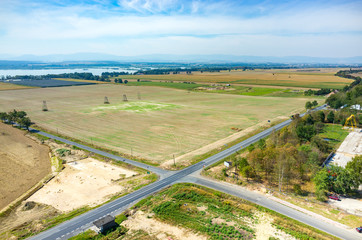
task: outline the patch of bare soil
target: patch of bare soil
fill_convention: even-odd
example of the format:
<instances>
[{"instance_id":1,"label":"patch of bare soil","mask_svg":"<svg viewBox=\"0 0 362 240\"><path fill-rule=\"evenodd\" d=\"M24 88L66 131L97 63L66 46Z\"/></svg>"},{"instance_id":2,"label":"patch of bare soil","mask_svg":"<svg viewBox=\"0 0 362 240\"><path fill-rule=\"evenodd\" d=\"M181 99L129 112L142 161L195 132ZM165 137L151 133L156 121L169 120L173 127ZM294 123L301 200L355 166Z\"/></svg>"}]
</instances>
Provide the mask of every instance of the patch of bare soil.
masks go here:
<instances>
[{"instance_id":1,"label":"patch of bare soil","mask_svg":"<svg viewBox=\"0 0 362 240\"><path fill-rule=\"evenodd\" d=\"M17 210L12 211L9 216L0 218L0 233L10 229L12 229L30 222L36 223L40 219L48 217L57 215L59 212L54 208L48 205L40 204L34 202L24 201L20 206L15 209Z\"/></svg>"},{"instance_id":2,"label":"patch of bare soil","mask_svg":"<svg viewBox=\"0 0 362 240\"><path fill-rule=\"evenodd\" d=\"M272 227L273 217L269 216L264 213L259 212L255 214L258 218L258 223L254 226L256 237L255 239L262 240L269 240L271 236L272 237L279 239L288 240L293 240L297 239L288 234L277 229L273 226Z\"/></svg>"},{"instance_id":3,"label":"patch of bare soil","mask_svg":"<svg viewBox=\"0 0 362 240\"><path fill-rule=\"evenodd\" d=\"M214 149L220 148L225 145L252 132L261 127L270 126L270 123L266 122L262 122L253 126L237 132L227 137L212 143L200 148L175 158L176 163L180 165L189 165L190 160L195 156L204 154ZM162 168L169 169L174 165L174 159L171 159L166 161L160 165ZM288 118L286 117L278 117L274 119L271 121L274 122L281 120L285 120Z\"/></svg>"},{"instance_id":4,"label":"patch of bare soil","mask_svg":"<svg viewBox=\"0 0 362 240\"><path fill-rule=\"evenodd\" d=\"M54 206L52 207L65 212L87 205L94 206L103 202L112 195L119 193L125 190L125 187L118 183L119 181L138 174L137 172L96 160L92 158L87 158L80 161L75 161L65 164L64 170L27 200Z\"/></svg>"},{"instance_id":5,"label":"patch of bare soil","mask_svg":"<svg viewBox=\"0 0 362 240\"><path fill-rule=\"evenodd\" d=\"M49 149L46 145L42 145L31 139L25 136L23 131L2 123L0 123L0 209L2 209L19 197L40 181L48 174L51 172L50 164Z\"/></svg>"},{"instance_id":6,"label":"patch of bare soil","mask_svg":"<svg viewBox=\"0 0 362 240\"><path fill-rule=\"evenodd\" d=\"M148 214L141 211L137 211L133 216L130 216L127 220L122 223L122 225L129 229L128 235L136 232L142 230L148 233L148 235L152 237L152 239L158 239L162 240L166 239L179 240L206 240L207 237L193 232L184 228L164 223L153 218L151 214Z\"/></svg>"}]
</instances>

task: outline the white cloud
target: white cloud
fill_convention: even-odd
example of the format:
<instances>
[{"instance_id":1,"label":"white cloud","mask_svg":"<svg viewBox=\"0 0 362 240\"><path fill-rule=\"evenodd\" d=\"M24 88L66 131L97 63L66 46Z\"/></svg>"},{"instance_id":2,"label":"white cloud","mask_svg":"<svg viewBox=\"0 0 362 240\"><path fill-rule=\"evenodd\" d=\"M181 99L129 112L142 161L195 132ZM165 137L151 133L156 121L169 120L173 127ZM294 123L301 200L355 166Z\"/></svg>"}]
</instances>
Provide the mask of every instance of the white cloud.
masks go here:
<instances>
[{"instance_id":1,"label":"white cloud","mask_svg":"<svg viewBox=\"0 0 362 240\"><path fill-rule=\"evenodd\" d=\"M46 10L38 9L21 13L5 9L0 9L0 53L22 52L27 53L52 53L61 51L78 52L82 51L91 52L97 51L111 53L132 55L153 53L188 54L194 53L203 54L223 53L228 54L263 55L304 55L308 54L322 56L326 54L332 56L333 54L347 56L362 55L360 44L362 40L362 16L358 8L349 7L342 10L338 7L311 8L298 10L291 9L266 15L249 17L231 16L220 14L207 15L187 14L160 14L124 15L113 13L95 17L90 14L95 11L95 7L87 6L74 6ZM177 0L124 0L119 3L124 7L143 12L158 12L169 11ZM198 13L206 4L199 1L192 1L190 12ZM218 12L214 9L220 8L225 2L210 4L208 12Z\"/></svg>"},{"instance_id":2,"label":"white cloud","mask_svg":"<svg viewBox=\"0 0 362 240\"><path fill-rule=\"evenodd\" d=\"M174 7L179 5L177 0L119 0L119 5L127 9L130 9L135 10L139 12L148 12L155 13L167 11L174 8Z\"/></svg>"}]
</instances>

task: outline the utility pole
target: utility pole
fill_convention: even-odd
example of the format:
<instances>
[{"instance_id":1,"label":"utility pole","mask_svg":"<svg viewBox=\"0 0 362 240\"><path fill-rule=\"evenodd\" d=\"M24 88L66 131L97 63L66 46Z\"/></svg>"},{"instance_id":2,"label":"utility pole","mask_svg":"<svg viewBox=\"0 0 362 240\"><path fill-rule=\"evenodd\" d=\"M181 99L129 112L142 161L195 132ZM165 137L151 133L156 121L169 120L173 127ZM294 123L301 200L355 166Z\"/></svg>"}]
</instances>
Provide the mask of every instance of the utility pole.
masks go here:
<instances>
[{"instance_id":1,"label":"utility pole","mask_svg":"<svg viewBox=\"0 0 362 240\"><path fill-rule=\"evenodd\" d=\"M175 159L175 155L173 153L174 166L176 167Z\"/></svg>"}]
</instances>

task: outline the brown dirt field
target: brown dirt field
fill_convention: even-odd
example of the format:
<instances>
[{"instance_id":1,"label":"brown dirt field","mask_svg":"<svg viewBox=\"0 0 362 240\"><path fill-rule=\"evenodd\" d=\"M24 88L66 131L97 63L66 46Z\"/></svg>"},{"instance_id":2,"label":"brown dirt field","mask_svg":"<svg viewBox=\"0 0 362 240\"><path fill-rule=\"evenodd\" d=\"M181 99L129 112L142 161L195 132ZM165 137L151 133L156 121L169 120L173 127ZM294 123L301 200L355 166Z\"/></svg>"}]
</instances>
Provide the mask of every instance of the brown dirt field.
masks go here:
<instances>
[{"instance_id":1,"label":"brown dirt field","mask_svg":"<svg viewBox=\"0 0 362 240\"><path fill-rule=\"evenodd\" d=\"M259 123L244 130L235 133L225 138L221 139L217 141L190 152L175 158L175 161L180 165L187 165L190 160L195 156L201 155L208 152L214 150L212 149L220 148L224 145L229 143L250 133L258 129L259 128L271 126L269 125L274 122L287 120L289 118L285 117L278 117L276 118L271 120L271 123L268 123L267 121ZM162 167L166 169L168 169L172 167L174 163L174 159L170 159L159 165Z\"/></svg>"},{"instance_id":2,"label":"brown dirt field","mask_svg":"<svg viewBox=\"0 0 362 240\"><path fill-rule=\"evenodd\" d=\"M33 87L24 86L8 83L0 82L0 91L3 90L9 90L24 89L31 88Z\"/></svg>"},{"instance_id":3,"label":"brown dirt field","mask_svg":"<svg viewBox=\"0 0 362 240\"><path fill-rule=\"evenodd\" d=\"M2 92L0 99L0 111L9 111L15 108L24 110L36 124L43 128L93 144L124 153L129 154L133 151L133 156L150 160L157 164L162 164L165 160L172 159L173 154L178 157L236 133L232 128L245 129L254 125L283 116L288 116L293 112L304 107L306 101L311 99L297 98L246 96L189 92L181 90L158 87L131 86L108 84L100 84L98 85L55 88L43 88ZM49 111L45 112L41 111L42 101L47 100ZM108 97L110 104L103 104L104 96ZM123 102L123 94L127 95L129 102ZM141 92L142 100L137 99L137 92Z\"/></svg>"},{"instance_id":4,"label":"brown dirt field","mask_svg":"<svg viewBox=\"0 0 362 240\"><path fill-rule=\"evenodd\" d=\"M162 222L152 218L152 214L147 214L141 211L137 211L134 215L122 223L122 225L129 229L128 235L138 230L142 230L146 232L150 236L154 239L165 240L163 239L184 240L205 240L208 238L206 237L179 226L176 226Z\"/></svg>"},{"instance_id":5,"label":"brown dirt field","mask_svg":"<svg viewBox=\"0 0 362 240\"><path fill-rule=\"evenodd\" d=\"M13 211L11 212L9 216L0 218L0 233L3 234L4 232L30 222L36 223L41 220L38 219L44 219L48 217L57 215L60 213L56 209L50 206L42 204L36 204L34 208L28 210L24 209L24 205L29 201L25 201ZM14 236L9 233L4 235L0 235L0 239L15 239L10 237Z\"/></svg>"},{"instance_id":6,"label":"brown dirt field","mask_svg":"<svg viewBox=\"0 0 362 240\"><path fill-rule=\"evenodd\" d=\"M17 198L19 197L42 179L49 173L51 172L49 153L49 148L39 144L33 140L25 136L23 131L2 123L0 123L0 209L2 209Z\"/></svg>"}]
</instances>

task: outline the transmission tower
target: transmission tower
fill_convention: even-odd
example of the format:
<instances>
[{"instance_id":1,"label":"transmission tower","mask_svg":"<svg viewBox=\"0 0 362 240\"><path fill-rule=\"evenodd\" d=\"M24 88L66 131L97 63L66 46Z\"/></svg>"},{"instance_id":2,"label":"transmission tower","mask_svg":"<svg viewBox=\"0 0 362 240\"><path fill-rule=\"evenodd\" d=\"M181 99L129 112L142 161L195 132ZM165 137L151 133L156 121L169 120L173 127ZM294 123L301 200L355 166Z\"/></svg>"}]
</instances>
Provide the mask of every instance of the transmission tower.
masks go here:
<instances>
[{"instance_id":1,"label":"transmission tower","mask_svg":"<svg viewBox=\"0 0 362 240\"><path fill-rule=\"evenodd\" d=\"M127 98L126 94L124 94L123 97L123 101L126 101L124 102L128 101Z\"/></svg>"},{"instance_id":2,"label":"transmission tower","mask_svg":"<svg viewBox=\"0 0 362 240\"><path fill-rule=\"evenodd\" d=\"M47 105L45 100L43 100L42 111L48 111Z\"/></svg>"},{"instance_id":3,"label":"transmission tower","mask_svg":"<svg viewBox=\"0 0 362 240\"><path fill-rule=\"evenodd\" d=\"M104 104L109 104L110 103L106 95L104 98Z\"/></svg>"}]
</instances>

